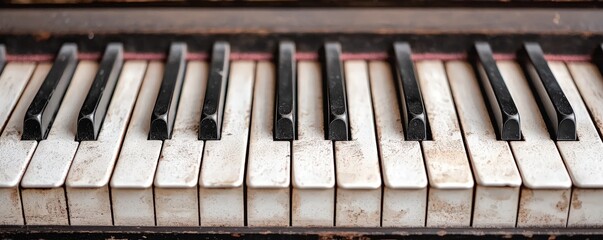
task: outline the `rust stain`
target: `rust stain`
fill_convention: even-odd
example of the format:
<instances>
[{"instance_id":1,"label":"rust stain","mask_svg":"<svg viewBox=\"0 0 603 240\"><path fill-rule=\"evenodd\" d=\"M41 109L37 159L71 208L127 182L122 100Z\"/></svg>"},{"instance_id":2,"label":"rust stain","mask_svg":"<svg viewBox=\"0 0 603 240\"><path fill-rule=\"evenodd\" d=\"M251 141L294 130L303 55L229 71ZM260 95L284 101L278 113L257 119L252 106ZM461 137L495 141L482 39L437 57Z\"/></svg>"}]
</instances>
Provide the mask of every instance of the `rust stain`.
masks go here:
<instances>
[{"instance_id":1,"label":"rust stain","mask_svg":"<svg viewBox=\"0 0 603 240\"><path fill-rule=\"evenodd\" d=\"M579 194L576 192L573 193L571 204L572 204L572 208L577 210L582 208L582 202L583 201L579 200Z\"/></svg>"},{"instance_id":2,"label":"rust stain","mask_svg":"<svg viewBox=\"0 0 603 240\"><path fill-rule=\"evenodd\" d=\"M567 196L567 191L564 191L562 194L562 200L557 203L555 208L562 212L566 212L568 207L569 207L569 201L568 203L569 198Z\"/></svg>"},{"instance_id":3,"label":"rust stain","mask_svg":"<svg viewBox=\"0 0 603 240\"><path fill-rule=\"evenodd\" d=\"M41 31L43 32L39 32L34 35L34 36L37 42L38 41L45 41L49 39L53 35L49 32L47 32Z\"/></svg>"}]
</instances>

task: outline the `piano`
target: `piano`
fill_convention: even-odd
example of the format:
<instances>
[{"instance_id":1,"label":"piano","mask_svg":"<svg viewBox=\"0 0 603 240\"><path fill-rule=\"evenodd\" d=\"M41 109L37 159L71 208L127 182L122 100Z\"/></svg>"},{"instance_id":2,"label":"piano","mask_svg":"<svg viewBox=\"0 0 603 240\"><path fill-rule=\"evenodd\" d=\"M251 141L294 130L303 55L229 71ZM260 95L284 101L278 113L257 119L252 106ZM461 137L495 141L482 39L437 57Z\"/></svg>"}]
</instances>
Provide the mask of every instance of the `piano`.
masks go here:
<instances>
[{"instance_id":1,"label":"piano","mask_svg":"<svg viewBox=\"0 0 603 240\"><path fill-rule=\"evenodd\" d=\"M342 2L237 1L231 2L83 2L25 3L21 1L4 1L0 14L0 239L219 238L295 239L318 238L563 238L603 238L603 12L598 1L538 2L438 1L431 4L422 1Z\"/></svg>"}]
</instances>

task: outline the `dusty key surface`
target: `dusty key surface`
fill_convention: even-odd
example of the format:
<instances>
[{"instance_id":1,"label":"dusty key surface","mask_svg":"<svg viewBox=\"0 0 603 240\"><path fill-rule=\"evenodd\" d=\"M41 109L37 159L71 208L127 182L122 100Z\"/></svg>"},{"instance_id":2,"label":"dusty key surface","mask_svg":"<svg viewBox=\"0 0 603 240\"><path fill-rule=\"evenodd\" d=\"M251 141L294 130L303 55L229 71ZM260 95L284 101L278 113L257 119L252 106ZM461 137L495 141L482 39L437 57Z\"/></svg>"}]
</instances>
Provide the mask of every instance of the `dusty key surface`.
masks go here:
<instances>
[{"instance_id":1,"label":"dusty key surface","mask_svg":"<svg viewBox=\"0 0 603 240\"><path fill-rule=\"evenodd\" d=\"M579 93L565 64L561 62L549 62L552 71L567 97L575 112L576 117L578 141L557 141L556 143L572 180L574 186L567 226L584 227L598 227L603 226L603 207L599 204L595 204L596 199L603 199L603 154L603 144L592 121Z\"/></svg>"},{"instance_id":2,"label":"dusty key surface","mask_svg":"<svg viewBox=\"0 0 603 240\"><path fill-rule=\"evenodd\" d=\"M427 205L427 177L422 156L420 142L405 140L397 99L395 85L390 65L381 61L370 61L369 66L370 80L377 136L384 186L383 194L382 227L420 227L425 225L425 213Z\"/></svg>"},{"instance_id":3,"label":"dusty key surface","mask_svg":"<svg viewBox=\"0 0 603 240\"><path fill-rule=\"evenodd\" d=\"M511 141L510 145L522 177L523 185L520 196L520 204L518 214L517 227L557 227L566 226L569 204L571 181L560 155L546 128L546 125L528 85L528 81L517 64L509 61L499 61L497 64L523 119L522 129L523 141Z\"/></svg>"},{"instance_id":4,"label":"dusty key surface","mask_svg":"<svg viewBox=\"0 0 603 240\"><path fill-rule=\"evenodd\" d=\"M81 107L78 117L77 138L79 141L88 140L96 140L102 124L106 115L107 110L123 65L123 46L119 43L109 43L101 61L93 83Z\"/></svg>"},{"instance_id":5,"label":"dusty key surface","mask_svg":"<svg viewBox=\"0 0 603 240\"><path fill-rule=\"evenodd\" d=\"M66 185L70 221L71 225L112 225L112 219L108 185L110 175L118 155L121 144L126 131L126 126L131 113L148 64L144 61L129 61L125 64L108 109L107 114L97 140L81 142L67 176Z\"/></svg>"},{"instance_id":6,"label":"dusty key surface","mask_svg":"<svg viewBox=\"0 0 603 240\"><path fill-rule=\"evenodd\" d=\"M190 61L188 63L181 97L173 132L172 138L164 142L161 155L158 164L154 182L154 190L156 222L158 226L199 226L199 218L197 185L198 181L204 142L198 139L199 120L207 82L208 65L204 62Z\"/></svg>"},{"instance_id":7,"label":"dusty key surface","mask_svg":"<svg viewBox=\"0 0 603 240\"><path fill-rule=\"evenodd\" d=\"M399 101L401 105L399 109L403 118L406 137L406 140L413 140L415 141L427 139L427 118L425 113L425 109L421 93L417 82L414 65L412 61L412 54L409 43L403 42L396 42L394 46L395 61L394 61L397 74L395 78L399 94Z\"/></svg>"},{"instance_id":8,"label":"dusty key surface","mask_svg":"<svg viewBox=\"0 0 603 240\"><path fill-rule=\"evenodd\" d=\"M291 180L293 186L291 200L291 226L333 226L335 219L335 167L332 141L325 140L324 128L323 99L321 70L318 62L306 61L299 61L298 66L298 78L299 84L297 90L298 99L305 99L299 102L298 109L298 139L294 140L292 146L292 169Z\"/></svg>"},{"instance_id":9,"label":"dusty key surface","mask_svg":"<svg viewBox=\"0 0 603 240\"><path fill-rule=\"evenodd\" d=\"M149 138L152 116L154 109L152 103L157 99L163 85L162 78L164 74L164 64L155 62L150 64L145 74L145 78L134 107L120 151L119 157L114 168L110 184L114 225L138 225L142 226L155 225L155 220L152 185L162 145L162 140L153 140Z\"/></svg>"},{"instance_id":10,"label":"dusty key surface","mask_svg":"<svg viewBox=\"0 0 603 240\"><path fill-rule=\"evenodd\" d=\"M446 69L454 100L470 160L477 185L475 193L475 200L473 209L472 226L477 227L514 227L516 223L520 187L522 182L510 148L507 142L498 140L495 131L496 127L492 125L484 99L479 87L479 82L468 63L460 61L446 62ZM500 81L503 81L501 76Z\"/></svg>"},{"instance_id":11,"label":"dusty key surface","mask_svg":"<svg viewBox=\"0 0 603 240\"><path fill-rule=\"evenodd\" d=\"M297 98L296 92L297 84L295 50L295 43L286 41L279 44L279 45L276 87L276 95L274 111L274 123L273 132L275 140L294 140L297 134L297 130L296 126L297 122Z\"/></svg>"},{"instance_id":12,"label":"dusty key surface","mask_svg":"<svg viewBox=\"0 0 603 240\"><path fill-rule=\"evenodd\" d=\"M246 183L247 187L247 225L252 226L288 226L290 217L290 171L291 147L289 141L276 141L271 138L273 134L275 95L276 82L274 65L268 62L257 62L255 81L250 133Z\"/></svg>"},{"instance_id":13,"label":"dusty key surface","mask_svg":"<svg viewBox=\"0 0 603 240\"><path fill-rule=\"evenodd\" d=\"M244 173L247 154L249 128L255 73L255 61L233 61L229 79L229 86L224 109L224 121L222 127L222 136L220 140L208 141L205 144L199 184L200 221L202 226L244 226L244 194L243 189Z\"/></svg>"},{"instance_id":14,"label":"dusty key surface","mask_svg":"<svg viewBox=\"0 0 603 240\"><path fill-rule=\"evenodd\" d=\"M11 113L16 105L21 95L24 91L30 78L36 67L36 63L24 63L14 62L6 65L0 76L0 96L2 96L2 100L0 103L0 130L2 130L7 122Z\"/></svg>"},{"instance_id":15,"label":"dusty key surface","mask_svg":"<svg viewBox=\"0 0 603 240\"><path fill-rule=\"evenodd\" d=\"M50 64L40 63L36 68L20 99L16 104L11 117L8 121L0 137L0 150L3 154L0 157L0 200L5 204L0 204L0 214L4 217L0 219L0 224L16 224L23 225L24 223L21 198L19 192L18 184L32 155L37 143L36 141L21 141L20 137L22 128L23 118L28 107L42 83L51 66Z\"/></svg>"},{"instance_id":16,"label":"dusty key surface","mask_svg":"<svg viewBox=\"0 0 603 240\"><path fill-rule=\"evenodd\" d=\"M365 126L374 126L371 102L370 92L368 67L366 61L345 61L344 68L346 77L345 82L347 92L349 120L351 137L350 141L335 141L335 161L337 182L336 201L336 226L379 226L381 213L381 178L378 154L374 128Z\"/></svg>"},{"instance_id":17,"label":"dusty key surface","mask_svg":"<svg viewBox=\"0 0 603 240\"><path fill-rule=\"evenodd\" d=\"M78 64L71 83L66 91L64 102L57 113L55 122L49 132L46 140L40 142L30 162L21 182L24 214L27 224L32 225L68 225L69 221L65 196L64 184L68 171L78 146L79 142L75 141L78 110L82 106L86 93L85 89L89 89L91 85L98 66L96 62L83 61Z\"/></svg>"},{"instance_id":18,"label":"dusty key surface","mask_svg":"<svg viewBox=\"0 0 603 240\"><path fill-rule=\"evenodd\" d=\"M431 227L458 227L470 225L474 183L469 163L462 138L461 132L443 63L435 61L420 61L416 63L419 82L423 95L431 129L432 140L421 142L430 184L426 226Z\"/></svg>"}]
</instances>

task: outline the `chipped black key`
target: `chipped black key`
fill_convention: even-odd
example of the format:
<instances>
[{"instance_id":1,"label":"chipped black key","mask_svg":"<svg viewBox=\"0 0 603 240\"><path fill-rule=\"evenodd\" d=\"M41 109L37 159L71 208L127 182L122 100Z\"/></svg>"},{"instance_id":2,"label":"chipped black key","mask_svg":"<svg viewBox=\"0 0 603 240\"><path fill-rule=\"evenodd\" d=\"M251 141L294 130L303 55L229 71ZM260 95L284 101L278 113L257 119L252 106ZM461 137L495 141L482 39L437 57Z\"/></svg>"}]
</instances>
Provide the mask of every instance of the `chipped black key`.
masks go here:
<instances>
[{"instance_id":1,"label":"chipped black key","mask_svg":"<svg viewBox=\"0 0 603 240\"><path fill-rule=\"evenodd\" d=\"M603 74L603 43L599 45L598 45L594 52L593 59L594 62L598 68L601 74Z\"/></svg>"},{"instance_id":2,"label":"chipped black key","mask_svg":"<svg viewBox=\"0 0 603 240\"><path fill-rule=\"evenodd\" d=\"M51 127L65 93L74 73L77 63L77 45L71 43L67 43L62 46L57 56L53 65L34 98L25 115L23 129L22 140L42 140L46 138L48 132Z\"/></svg>"},{"instance_id":3,"label":"chipped black key","mask_svg":"<svg viewBox=\"0 0 603 240\"><path fill-rule=\"evenodd\" d=\"M341 47L339 43L326 43L324 46L322 58L323 62L323 75L325 98L325 114L327 133L327 139L334 141L344 141L349 139L349 129L347 105L345 83L342 68L342 63L340 58L341 52Z\"/></svg>"},{"instance_id":4,"label":"chipped black key","mask_svg":"<svg viewBox=\"0 0 603 240\"><path fill-rule=\"evenodd\" d=\"M119 43L110 43L107 47L100 63L100 66L91 87L79 113L77 125L77 141L97 140L97 138L111 98L115 88L123 63L123 46Z\"/></svg>"},{"instance_id":5,"label":"chipped black key","mask_svg":"<svg viewBox=\"0 0 603 240\"><path fill-rule=\"evenodd\" d=\"M0 73L1 73L6 63L6 53L5 46L0 44Z\"/></svg>"},{"instance_id":6,"label":"chipped black key","mask_svg":"<svg viewBox=\"0 0 603 240\"><path fill-rule=\"evenodd\" d=\"M397 85L399 94L398 93L401 108L400 112L403 117L406 136L405 135L406 140L415 141L426 140L427 136L427 119L421 93L416 78L414 66L411 57L412 52L408 43L404 42L394 44L395 61Z\"/></svg>"},{"instance_id":7,"label":"chipped black key","mask_svg":"<svg viewBox=\"0 0 603 240\"><path fill-rule=\"evenodd\" d=\"M229 66L230 45L225 42L216 42L213 47L211 64L205 96L199 130L199 140L219 140L221 136L221 126L228 78Z\"/></svg>"},{"instance_id":8,"label":"chipped black key","mask_svg":"<svg viewBox=\"0 0 603 240\"><path fill-rule=\"evenodd\" d=\"M163 140L170 139L175 119L181 92L185 70L185 60L187 52L187 45L184 43L172 43L170 49L166 64L161 86L155 103L151 118L149 137L150 140Z\"/></svg>"},{"instance_id":9,"label":"chipped black key","mask_svg":"<svg viewBox=\"0 0 603 240\"><path fill-rule=\"evenodd\" d=\"M506 85L499 71L495 61L489 44L485 42L476 42L471 55L473 65L481 81L481 84L486 96L496 124L497 134L500 140L510 141L511 140L521 140L520 117L518 110Z\"/></svg>"},{"instance_id":10,"label":"chipped black key","mask_svg":"<svg viewBox=\"0 0 603 240\"><path fill-rule=\"evenodd\" d=\"M276 94L274 124L274 140L291 140L295 139L296 127L295 125L296 121L296 81L295 50L295 44L291 42L281 42L279 46L277 77L278 75Z\"/></svg>"},{"instance_id":11,"label":"chipped black key","mask_svg":"<svg viewBox=\"0 0 603 240\"><path fill-rule=\"evenodd\" d=\"M524 43L523 48L519 54L519 59L522 63L524 70L537 94L543 107L542 111L546 112L549 127L553 129L552 134L555 140L576 140L576 122L573 109L554 76L546 61L542 50L538 43Z\"/></svg>"}]
</instances>

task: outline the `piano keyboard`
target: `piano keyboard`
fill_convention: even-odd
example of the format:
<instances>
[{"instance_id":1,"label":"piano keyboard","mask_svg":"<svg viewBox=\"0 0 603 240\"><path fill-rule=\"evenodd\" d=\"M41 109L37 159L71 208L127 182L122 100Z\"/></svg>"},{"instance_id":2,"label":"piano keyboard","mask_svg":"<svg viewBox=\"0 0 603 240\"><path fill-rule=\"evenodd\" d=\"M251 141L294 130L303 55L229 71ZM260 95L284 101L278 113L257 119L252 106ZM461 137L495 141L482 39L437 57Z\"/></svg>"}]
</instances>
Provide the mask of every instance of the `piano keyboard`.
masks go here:
<instances>
[{"instance_id":1,"label":"piano keyboard","mask_svg":"<svg viewBox=\"0 0 603 240\"><path fill-rule=\"evenodd\" d=\"M6 61L4 47L0 47L0 197L0 225L229 226L445 227L603 227L603 141L603 79L595 61L547 61L538 43L526 42L515 60L495 58L488 42L476 42L467 59L413 59L412 46L404 42L393 43L390 59L344 59L339 42L326 42L316 58L299 58L293 42L281 42L273 61L266 59L232 59L229 42L215 42L209 60L187 59L187 44L173 42L164 60L125 59L122 44L110 43L99 61L78 58L77 44L64 43L53 62Z\"/></svg>"}]
</instances>

